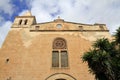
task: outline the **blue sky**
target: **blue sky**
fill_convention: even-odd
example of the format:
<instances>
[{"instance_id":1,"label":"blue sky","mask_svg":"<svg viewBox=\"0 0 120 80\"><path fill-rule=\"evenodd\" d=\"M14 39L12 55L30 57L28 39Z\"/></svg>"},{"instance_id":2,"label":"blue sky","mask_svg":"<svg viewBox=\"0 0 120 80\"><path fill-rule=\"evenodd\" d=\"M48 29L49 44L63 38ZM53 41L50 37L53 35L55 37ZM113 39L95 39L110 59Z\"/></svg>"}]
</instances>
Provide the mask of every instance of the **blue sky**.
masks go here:
<instances>
[{"instance_id":1,"label":"blue sky","mask_svg":"<svg viewBox=\"0 0 120 80\"><path fill-rule=\"evenodd\" d=\"M42 22L46 22L51 21L58 17L59 16L63 19L67 21L81 23L91 24L98 23L106 24L112 35L115 31L120 25L120 0L0 0L0 45L1 45L10 29L11 25L14 20L15 16L19 16L23 15L27 10L31 11L32 15L36 16L37 21L38 23Z\"/></svg>"}]
</instances>

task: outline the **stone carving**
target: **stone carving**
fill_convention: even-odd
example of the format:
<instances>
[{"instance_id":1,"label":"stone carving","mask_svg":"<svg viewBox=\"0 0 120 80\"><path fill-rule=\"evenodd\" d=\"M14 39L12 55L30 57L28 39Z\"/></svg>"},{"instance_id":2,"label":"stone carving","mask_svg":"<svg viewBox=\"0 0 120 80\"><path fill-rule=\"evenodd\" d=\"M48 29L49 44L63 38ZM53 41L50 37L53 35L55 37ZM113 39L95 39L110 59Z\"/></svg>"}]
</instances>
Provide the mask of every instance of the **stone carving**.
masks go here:
<instances>
[{"instance_id":1,"label":"stone carving","mask_svg":"<svg viewBox=\"0 0 120 80\"><path fill-rule=\"evenodd\" d=\"M66 44L65 40L61 38L58 38L54 40L53 45L53 49L66 49Z\"/></svg>"}]
</instances>

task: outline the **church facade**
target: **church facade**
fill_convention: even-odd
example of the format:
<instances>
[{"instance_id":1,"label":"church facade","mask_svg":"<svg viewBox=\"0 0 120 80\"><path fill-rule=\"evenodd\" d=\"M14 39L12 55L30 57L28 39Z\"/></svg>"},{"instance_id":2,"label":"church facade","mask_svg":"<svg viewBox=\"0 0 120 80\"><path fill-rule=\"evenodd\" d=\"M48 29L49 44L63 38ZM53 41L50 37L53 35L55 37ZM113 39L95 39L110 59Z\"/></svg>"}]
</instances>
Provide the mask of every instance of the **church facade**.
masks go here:
<instances>
[{"instance_id":1,"label":"church facade","mask_svg":"<svg viewBox=\"0 0 120 80\"><path fill-rule=\"evenodd\" d=\"M94 80L94 76L93 75L89 73L87 63L83 63L82 59L81 58L84 53L90 49L93 42L97 39L104 37L111 39L111 36L105 24L87 24L77 23L65 21L64 20L59 18L54 20L54 21L42 23L36 23L36 21L35 16L32 16L28 11L25 15L16 17L6 38L1 48L0 49L0 80Z\"/></svg>"}]
</instances>

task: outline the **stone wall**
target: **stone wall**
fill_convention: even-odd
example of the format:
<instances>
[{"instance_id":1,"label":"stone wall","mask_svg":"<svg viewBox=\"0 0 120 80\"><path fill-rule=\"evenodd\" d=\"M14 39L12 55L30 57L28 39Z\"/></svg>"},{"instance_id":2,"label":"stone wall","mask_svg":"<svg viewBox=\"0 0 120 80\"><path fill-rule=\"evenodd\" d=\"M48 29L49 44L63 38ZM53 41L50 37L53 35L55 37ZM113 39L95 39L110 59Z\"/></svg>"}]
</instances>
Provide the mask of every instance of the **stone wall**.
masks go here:
<instances>
[{"instance_id":1,"label":"stone wall","mask_svg":"<svg viewBox=\"0 0 120 80\"><path fill-rule=\"evenodd\" d=\"M67 22L63 20L55 20L51 22L43 23L36 23L35 25L34 17L27 18L29 22L29 24L25 25L18 25L19 20L17 16L17 18L14 22L11 29L8 34L7 37L4 42L2 47L0 49L0 80L48 80L53 80L59 78L63 78L69 80L94 80L94 76L88 72L88 68L87 64L83 63L81 59L82 55L91 48L92 43L97 39L99 38L106 37L110 39L111 39L111 36L105 25L103 25L103 29L102 31L98 24L96 25L89 25ZM52 49L53 41L58 37L60 37L65 39L67 43L68 59L69 66L66 68L53 68L52 65L52 55L53 47ZM56 25L61 23L62 27L63 28L57 28ZM79 26L83 26L83 30L81 31ZM35 26L41 26L37 29L36 31ZM19 17L24 19L27 17ZM29 27L24 27L27 26Z\"/></svg>"}]
</instances>

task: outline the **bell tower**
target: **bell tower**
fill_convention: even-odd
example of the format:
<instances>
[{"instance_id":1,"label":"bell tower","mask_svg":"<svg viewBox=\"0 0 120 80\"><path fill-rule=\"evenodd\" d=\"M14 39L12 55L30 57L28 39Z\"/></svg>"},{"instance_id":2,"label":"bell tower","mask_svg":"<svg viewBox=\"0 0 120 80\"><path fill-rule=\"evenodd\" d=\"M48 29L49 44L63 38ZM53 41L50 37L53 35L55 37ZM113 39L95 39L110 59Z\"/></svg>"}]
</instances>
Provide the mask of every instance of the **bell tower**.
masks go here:
<instances>
[{"instance_id":1,"label":"bell tower","mask_svg":"<svg viewBox=\"0 0 120 80\"><path fill-rule=\"evenodd\" d=\"M36 23L36 20L34 15L33 17L30 11L28 11L22 16L17 16L14 21L12 27L13 28L27 28L31 26L31 25Z\"/></svg>"}]
</instances>

